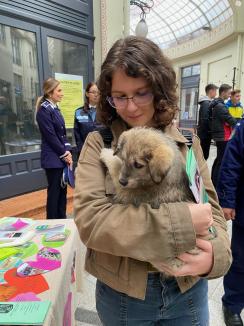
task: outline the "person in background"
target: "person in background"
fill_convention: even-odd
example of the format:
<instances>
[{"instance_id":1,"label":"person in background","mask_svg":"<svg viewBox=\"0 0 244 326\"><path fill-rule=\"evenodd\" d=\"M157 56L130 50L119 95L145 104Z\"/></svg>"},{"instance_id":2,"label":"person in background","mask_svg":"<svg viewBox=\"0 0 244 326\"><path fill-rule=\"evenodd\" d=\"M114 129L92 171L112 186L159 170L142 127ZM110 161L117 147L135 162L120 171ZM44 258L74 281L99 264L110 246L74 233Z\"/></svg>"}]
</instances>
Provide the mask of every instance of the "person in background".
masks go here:
<instances>
[{"instance_id":1,"label":"person in background","mask_svg":"<svg viewBox=\"0 0 244 326\"><path fill-rule=\"evenodd\" d=\"M211 176L214 185L216 189L217 186L220 166L221 165L225 149L232 132L232 128L236 125L236 119L231 116L228 109L225 104L225 100L227 100L230 96L231 90L231 86L227 84L222 84L219 89L219 97L213 100L209 106L210 114L210 119L212 138L215 141L217 149L217 155L213 164Z\"/></svg>"},{"instance_id":2,"label":"person in background","mask_svg":"<svg viewBox=\"0 0 244 326\"><path fill-rule=\"evenodd\" d=\"M87 86L85 92L85 101L84 106L79 108L75 110L74 125L74 134L77 148L78 156L80 152L87 136L89 132L96 130L98 126L96 119L96 107L99 100L99 91L96 84L94 82L90 82Z\"/></svg>"},{"instance_id":3,"label":"person in background","mask_svg":"<svg viewBox=\"0 0 244 326\"><path fill-rule=\"evenodd\" d=\"M244 189L244 120L242 119L236 125L232 138L229 141L225 151L219 175L219 180L217 190L220 204L222 207L226 220L232 220L232 236L231 245L233 260L231 267L228 272L224 277L223 286L224 284L224 295L222 299L225 324L228 326L243 326L243 323L240 314L244 306L244 203L243 199Z\"/></svg>"},{"instance_id":4,"label":"person in background","mask_svg":"<svg viewBox=\"0 0 244 326\"><path fill-rule=\"evenodd\" d=\"M96 307L103 326L122 325L150 325L193 326L209 324L207 279L221 276L229 269L231 258L226 223L210 178L208 168L203 156L198 137L193 136L193 148L209 198L209 204L199 204L182 202L163 204L157 209L152 208L150 204L142 203L139 207L114 203L111 199L115 192L110 175L100 160L100 154L105 142L101 132L96 131L89 134L80 155L76 172L76 184L74 200L75 221L82 240L87 247L85 269L97 278L96 291ZM176 76L171 63L163 54L161 49L149 39L129 36L114 43L102 65L98 85L101 94L98 109L99 121L107 126L112 135L110 147L115 150L118 139L122 132L133 127L153 127L175 140L185 160L188 149L186 138L182 136L172 122L177 111ZM185 262L179 270L173 270L162 262L167 258L177 256ZM212 242L197 238L209 232L208 227L213 224L219 234ZM186 253L196 245L201 249L197 256ZM131 161L131 169L141 167L136 162Z\"/></svg>"},{"instance_id":5,"label":"person in background","mask_svg":"<svg viewBox=\"0 0 244 326\"><path fill-rule=\"evenodd\" d=\"M205 87L205 91L206 95L199 98L199 114L198 118L197 135L199 136L202 149L205 160L207 160L209 156L209 153L211 141L211 132L209 124L209 106L212 100L216 97L216 93L218 88L215 84L209 84Z\"/></svg>"},{"instance_id":6,"label":"person in background","mask_svg":"<svg viewBox=\"0 0 244 326\"><path fill-rule=\"evenodd\" d=\"M237 121L241 119L243 115L243 107L240 101L241 95L241 91L237 89L231 91L231 95L230 99L226 102L226 105L229 110L229 112Z\"/></svg>"},{"instance_id":7,"label":"person in background","mask_svg":"<svg viewBox=\"0 0 244 326\"><path fill-rule=\"evenodd\" d=\"M63 173L63 169L68 163L68 165L72 164L71 145L67 142L66 133L65 122L61 113L57 105L57 103L61 101L63 96L63 92L59 82L53 78L49 78L43 82L43 96L39 97L36 104L36 120L38 124L41 135L41 165L45 170L48 182L47 195L47 202L46 209L47 219L61 219L66 218L66 205L67 187L61 186L61 180Z\"/></svg>"}]
</instances>

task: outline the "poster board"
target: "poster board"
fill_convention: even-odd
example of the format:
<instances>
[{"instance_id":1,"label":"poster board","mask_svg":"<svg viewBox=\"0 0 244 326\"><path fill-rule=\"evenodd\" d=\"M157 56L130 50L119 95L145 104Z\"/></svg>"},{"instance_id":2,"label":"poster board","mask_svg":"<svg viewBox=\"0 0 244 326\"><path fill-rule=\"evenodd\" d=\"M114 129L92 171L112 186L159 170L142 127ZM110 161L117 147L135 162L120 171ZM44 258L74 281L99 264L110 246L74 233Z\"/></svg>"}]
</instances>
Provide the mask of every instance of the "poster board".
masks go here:
<instances>
[{"instance_id":1,"label":"poster board","mask_svg":"<svg viewBox=\"0 0 244 326\"><path fill-rule=\"evenodd\" d=\"M83 106L84 104L83 78L83 76L73 75L67 74L55 73L55 80L56 78L60 82L63 92L64 95L62 100L59 104L59 108L61 109L63 117L64 117L66 128L73 128L74 124L74 113L77 108Z\"/></svg>"}]
</instances>

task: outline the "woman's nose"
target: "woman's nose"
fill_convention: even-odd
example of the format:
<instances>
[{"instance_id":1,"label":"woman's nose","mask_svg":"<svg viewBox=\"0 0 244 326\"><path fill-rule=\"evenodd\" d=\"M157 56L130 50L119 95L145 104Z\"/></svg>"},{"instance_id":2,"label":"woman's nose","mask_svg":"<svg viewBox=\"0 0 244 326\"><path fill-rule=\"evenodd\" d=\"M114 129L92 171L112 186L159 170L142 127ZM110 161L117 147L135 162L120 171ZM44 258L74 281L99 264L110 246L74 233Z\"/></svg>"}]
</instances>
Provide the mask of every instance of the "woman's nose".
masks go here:
<instances>
[{"instance_id":1,"label":"woman's nose","mask_svg":"<svg viewBox=\"0 0 244 326\"><path fill-rule=\"evenodd\" d=\"M135 104L132 98L129 98L127 101L127 110L134 111L138 109L137 105Z\"/></svg>"}]
</instances>

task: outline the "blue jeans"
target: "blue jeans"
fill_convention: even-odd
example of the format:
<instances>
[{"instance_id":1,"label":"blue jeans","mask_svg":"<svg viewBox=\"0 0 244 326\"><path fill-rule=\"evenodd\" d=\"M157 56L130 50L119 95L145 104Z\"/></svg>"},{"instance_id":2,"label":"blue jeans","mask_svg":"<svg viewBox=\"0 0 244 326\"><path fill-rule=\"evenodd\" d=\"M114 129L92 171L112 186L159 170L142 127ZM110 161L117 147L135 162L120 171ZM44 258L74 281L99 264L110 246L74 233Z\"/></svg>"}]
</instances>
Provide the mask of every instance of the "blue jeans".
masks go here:
<instances>
[{"instance_id":1,"label":"blue jeans","mask_svg":"<svg viewBox=\"0 0 244 326\"><path fill-rule=\"evenodd\" d=\"M104 326L150 326L154 325L175 326L209 326L208 296L208 285L207 280L202 279L190 289L182 295L174 278L165 278L161 273L150 273L148 276L148 281L145 300L140 300L114 290L105 284L97 280L96 291L96 306L99 317Z\"/></svg>"}]
</instances>

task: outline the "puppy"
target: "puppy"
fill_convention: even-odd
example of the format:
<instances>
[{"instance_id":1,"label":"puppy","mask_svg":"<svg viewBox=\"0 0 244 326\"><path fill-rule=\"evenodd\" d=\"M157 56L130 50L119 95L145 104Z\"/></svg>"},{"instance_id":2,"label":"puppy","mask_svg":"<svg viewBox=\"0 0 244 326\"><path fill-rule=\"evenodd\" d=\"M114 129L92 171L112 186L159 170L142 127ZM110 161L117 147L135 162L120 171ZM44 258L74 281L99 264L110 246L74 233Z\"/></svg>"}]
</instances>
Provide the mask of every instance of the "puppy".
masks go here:
<instances>
[{"instance_id":1,"label":"puppy","mask_svg":"<svg viewBox=\"0 0 244 326\"><path fill-rule=\"evenodd\" d=\"M190 190L188 178L185 169L181 154L176 144L172 139L155 129L149 128L137 127L124 132L120 136L115 152L111 149L102 149L100 158L107 167L115 187L116 194L112 201L124 204L133 204L138 207L142 203L149 203L154 208L159 208L161 203L165 203L185 201L194 201L193 196Z\"/></svg>"},{"instance_id":2,"label":"puppy","mask_svg":"<svg viewBox=\"0 0 244 326\"><path fill-rule=\"evenodd\" d=\"M112 202L124 204L133 204L138 207L142 203L147 203L151 204L152 208L159 208L161 203L186 202L194 202L194 198L189 186L189 181L186 172L181 153L176 144L172 139L156 129L141 127L136 127L122 133L119 138L117 147L114 153L112 149L103 148L101 152L100 159L107 167L115 187L116 192ZM182 261L176 258L169 258L166 263L174 269L177 269L183 265ZM190 251L191 254L198 254L200 250L196 248Z\"/></svg>"}]
</instances>

